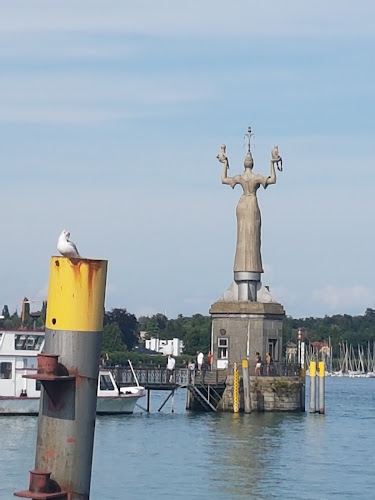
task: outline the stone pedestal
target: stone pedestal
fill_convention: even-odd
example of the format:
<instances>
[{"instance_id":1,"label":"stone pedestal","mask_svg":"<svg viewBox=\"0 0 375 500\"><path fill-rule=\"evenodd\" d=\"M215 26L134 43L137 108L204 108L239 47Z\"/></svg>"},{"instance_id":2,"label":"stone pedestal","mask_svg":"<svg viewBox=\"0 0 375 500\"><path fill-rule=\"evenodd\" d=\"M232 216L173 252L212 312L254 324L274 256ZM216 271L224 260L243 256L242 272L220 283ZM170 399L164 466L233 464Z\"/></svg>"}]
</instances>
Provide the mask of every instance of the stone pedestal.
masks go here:
<instances>
[{"instance_id":1,"label":"stone pedestal","mask_svg":"<svg viewBox=\"0 0 375 500\"><path fill-rule=\"evenodd\" d=\"M255 356L258 351L264 362L266 352L270 352L274 362L282 361L282 327L285 311L280 303L267 303L242 301L218 301L211 305L210 313L212 320L212 349L214 364L214 368L221 369L233 367L233 363L241 364L242 360L249 359L250 374L254 374Z\"/></svg>"},{"instance_id":2,"label":"stone pedestal","mask_svg":"<svg viewBox=\"0 0 375 500\"><path fill-rule=\"evenodd\" d=\"M250 379L250 388L251 410L255 412L305 412L304 400L305 394L304 388L305 384L305 380L303 376L279 377L258 377L252 376ZM233 412L233 376L227 376L227 385L221 400L218 406L218 411L227 412ZM240 376L239 408L240 412L244 411L244 398Z\"/></svg>"}]
</instances>

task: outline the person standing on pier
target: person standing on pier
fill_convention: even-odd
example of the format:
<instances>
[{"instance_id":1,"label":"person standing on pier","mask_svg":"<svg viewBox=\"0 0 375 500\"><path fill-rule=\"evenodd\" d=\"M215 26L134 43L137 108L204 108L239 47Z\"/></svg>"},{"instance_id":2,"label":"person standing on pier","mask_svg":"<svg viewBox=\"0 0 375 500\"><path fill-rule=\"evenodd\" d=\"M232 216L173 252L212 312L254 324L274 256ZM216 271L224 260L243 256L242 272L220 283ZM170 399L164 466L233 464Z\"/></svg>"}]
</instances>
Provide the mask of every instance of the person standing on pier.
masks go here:
<instances>
[{"instance_id":1,"label":"person standing on pier","mask_svg":"<svg viewBox=\"0 0 375 500\"><path fill-rule=\"evenodd\" d=\"M261 369L262 365L261 362L261 357L259 352L256 352L255 361L255 376L260 376L261 374Z\"/></svg>"},{"instance_id":2,"label":"person standing on pier","mask_svg":"<svg viewBox=\"0 0 375 500\"><path fill-rule=\"evenodd\" d=\"M204 353L203 355L202 351L197 351L197 359L198 371L200 372L202 370L202 366L204 362Z\"/></svg>"},{"instance_id":3,"label":"person standing on pier","mask_svg":"<svg viewBox=\"0 0 375 500\"><path fill-rule=\"evenodd\" d=\"M266 372L268 376L270 375L271 371L271 366L273 362L273 360L269 352L266 352Z\"/></svg>"},{"instance_id":4,"label":"person standing on pier","mask_svg":"<svg viewBox=\"0 0 375 500\"><path fill-rule=\"evenodd\" d=\"M173 379L173 375L175 367L175 360L171 354L168 356L167 365L167 376L169 383L172 383Z\"/></svg>"},{"instance_id":5,"label":"person standing on pier","mask_svg":"<svg viewBox=\"0 0 375 500\"><path fill-rule=\"evenodd\" d=\"M211 351L209 352L207 357L208 357L209 370L212 371L213 358L213 354L211 352Z\"/></svg>"},{"instance_id":6,"label":"person standing on pier","mask_svg":"<svg viewBox=\"0 0 375 500\"><path fill-rule=\"evenodd\" d=\"M195 384L195 365L194 360L189 360L188 367L189 379L189 383Z\"/></svg>"}]
</instances>

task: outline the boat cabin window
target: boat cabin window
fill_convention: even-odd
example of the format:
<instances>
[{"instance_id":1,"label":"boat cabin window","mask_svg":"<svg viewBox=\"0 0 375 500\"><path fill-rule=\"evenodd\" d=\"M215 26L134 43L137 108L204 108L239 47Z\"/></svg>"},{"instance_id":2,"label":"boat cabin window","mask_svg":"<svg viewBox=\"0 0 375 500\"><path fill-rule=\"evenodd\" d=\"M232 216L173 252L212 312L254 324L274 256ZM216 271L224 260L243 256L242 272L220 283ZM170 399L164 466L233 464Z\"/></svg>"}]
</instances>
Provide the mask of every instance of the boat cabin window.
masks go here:
<instances>
[{"instance_id":1,"label":"boat cabin window","mask_svg":"<svg viewBox=\"0 0 375 500\"><path fill-rule=\"evenodd\" d=\"M39 380L35 380L35 389L36 391L40 391L41 389L41 381Z\"/></svg>"},{"instance_id":2,"label":"boat cabin window","mask_svg":"<svg viewBox=\"0 0 375 500\"><path fill-rule=\"evenodd\" d=\"M16 350L20 350L25 349L26 337L27 339L26 335L16 335L15 338L15 348Z\"/></svg>"},{"instance_id":3,"label":"boat cabin window","mask_svg":"<svg viewBox=\"0 0 375 500\"><path fill-rule=\"evenodd\" d=\"M34 349L35 341L36 340L34 336L28 336L26 342L26 349L30 350Z\"/></svg>"},{"instance_id":4,"label":"boat cabin window","mask_svg":"<svg viewBox=\"0 0 375 500\"><path fill-rule=\"evenodd\" d=\"M40 350L44 337L45 336L39 335L27 335L24 334L20 335L16 335L15 338L15 349L18 350Z\"/></svg>"},{"instance_id":5,"label":"boat cabin window","mask_svg":"<svg viewBox=\"0 0 375 500\"><path fill-rule=\"evenodd\" d=\"M37 336L34 347L34 350L40 350L42 343L44 339L44 336L38 335L40 336Z\"/></svg>"},{"instance_id":6,"label":"boat cabin window","mask_svg":"<svg viewBox=\"0 0 375 500\"><path fill-rule=\"evenodd\" d=\"M31 357L24 357L23 360L23 368L32 369L36 369L37 367L37 357L35 356Z\"/></svg>"},{"instance_id":7,"label":"boat cabin window","mask_svg":"<svg viewBox=\"0 0 375 500\"><path fill-rule=\"evenodd\" d=\"M10 362L1 362L0 365L0 379L11 379L12 377L12 363Z\"/></svg>"},{"instance_id":8,"label":"boat cabin window","mask_svg":"<svg viewBox=\"0 0 375 500\"><path fill-rule=\"evenodd\" d=\"M112 381L110 376L108 375L100 375L100 390L113 390L115 389Z\"/></svg>"}]
</instances>

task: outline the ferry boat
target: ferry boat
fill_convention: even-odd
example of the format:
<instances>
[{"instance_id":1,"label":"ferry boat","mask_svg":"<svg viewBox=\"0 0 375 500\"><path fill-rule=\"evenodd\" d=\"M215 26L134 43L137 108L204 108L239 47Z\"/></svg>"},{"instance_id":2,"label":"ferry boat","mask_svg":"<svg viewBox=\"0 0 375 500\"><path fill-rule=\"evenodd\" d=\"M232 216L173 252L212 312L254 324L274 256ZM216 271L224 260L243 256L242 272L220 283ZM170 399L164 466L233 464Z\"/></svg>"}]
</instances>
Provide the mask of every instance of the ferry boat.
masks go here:
<instances>
[{"instance_id":1,"label":"ferry boat","mask_svg":"<svg viewBox=\"0 0 375 500\"><path fill-rule=\"evenodd\" d=\"M39 407L41 384L39 380L24 378L23 375L31 375L37 373L37 355L43 351L45 336L43 330L20 330L14 331L0 330L0 415L38 415ZM97 407L97 414L132 414L138 399L145 395L145 388L140 385L135 377L137 386L118 388L112 373L109 369L100 368L98 380Z\"/></svg>"}]
</instances>

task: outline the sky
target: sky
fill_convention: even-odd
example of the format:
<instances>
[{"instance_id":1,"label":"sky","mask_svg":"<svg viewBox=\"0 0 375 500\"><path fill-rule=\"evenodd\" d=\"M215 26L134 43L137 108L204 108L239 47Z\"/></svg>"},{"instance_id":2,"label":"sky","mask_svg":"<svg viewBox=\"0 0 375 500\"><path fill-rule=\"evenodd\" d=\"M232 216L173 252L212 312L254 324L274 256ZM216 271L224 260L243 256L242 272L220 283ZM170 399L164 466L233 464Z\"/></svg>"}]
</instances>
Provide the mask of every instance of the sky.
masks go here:
<instances>
[{"instance_id":1,"label":"sky","mask_svg":"<svg viewBox=\"0 0 375 500\"><path fill-rule=\"evenodd\" d=\"M257 174L269 175L270 149L278 144L285 171L278 173L276 185L257 191L262 217L262 258L265 272L261 279L291 317L305 317L338 314L363 314L368 307L375 308L374 234L373 230L375 171L373 150L375 127L375 4L372 0L260 1L100 0L2 0L0 8L0 139L1 190L0 303L19 310L24 296L36 304L47 297L50 256L57 254L56 243L61 230L67 228L83 257L109 259L105 308L124 307L138 316L165 313L170 319L179 315L205 314L232 282L236 234L235 208L242 192L239 186L233 190L220 183L221 167L216 158L221 144L226 143L231 176L242 172L245 153L244 135L250 125L254 134L252 150Z\"/></svg>"}]
</instances>

